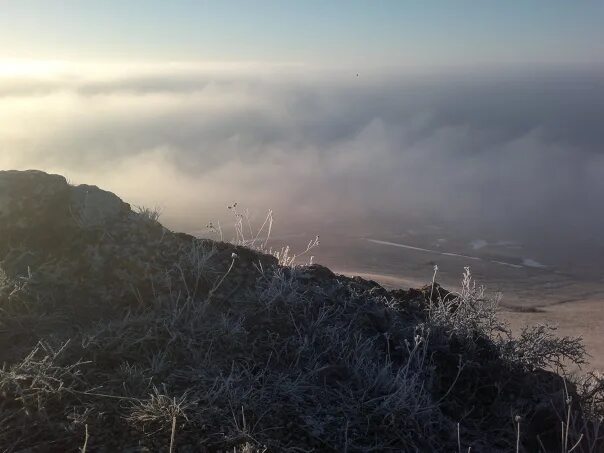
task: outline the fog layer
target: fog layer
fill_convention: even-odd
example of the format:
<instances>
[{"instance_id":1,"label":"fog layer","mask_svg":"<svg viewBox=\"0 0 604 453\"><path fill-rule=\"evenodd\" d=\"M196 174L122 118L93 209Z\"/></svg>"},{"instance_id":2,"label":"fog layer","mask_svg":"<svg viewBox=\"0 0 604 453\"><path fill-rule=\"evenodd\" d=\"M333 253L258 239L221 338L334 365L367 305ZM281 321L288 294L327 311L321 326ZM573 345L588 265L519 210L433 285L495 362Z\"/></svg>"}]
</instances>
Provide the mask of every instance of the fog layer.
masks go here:
<instances>
[{"instance_id":1,"label":"fog layer","mask_svg":"<svg viewBox=\"0 0 604 453\"><path fill-rule=\"evenodd\" d=\"M278 222L290 232L326 229L372 235L390 232L409 221L438 223L458 230L504 239L517 238L570 249L587 243L603 245L604 146L604 78L595 71L538 71L522 73L429 75L363 71L363 67L337 73L306 68L206 67L193 65L112 67L82 66L38 75L6 74L0 78L0 168L36 168L65 174L74 182L97 183L134 203L162 207L166 218L173 227L194 231L225 215L227 205L236 201L258 212L274 208Z\"/></svg>"}]
</instances>

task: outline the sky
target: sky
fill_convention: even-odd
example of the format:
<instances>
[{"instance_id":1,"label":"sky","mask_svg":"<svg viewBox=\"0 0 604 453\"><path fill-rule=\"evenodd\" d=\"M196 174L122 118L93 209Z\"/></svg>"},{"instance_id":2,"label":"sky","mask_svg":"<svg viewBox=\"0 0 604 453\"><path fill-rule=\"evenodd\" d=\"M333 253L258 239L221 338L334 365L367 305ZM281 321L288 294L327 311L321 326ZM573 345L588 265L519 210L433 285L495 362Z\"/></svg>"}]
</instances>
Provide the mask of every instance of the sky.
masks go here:
<instances>
[{"instance_id":1,"label":"sky","mask_svg":"<svg viewBox=\"0 0 604 453\"><path fill-rule=\"evenodd\" d=\"M604 213L600 208L604 185L604 2L586 1L330 1L170 1L0 0L0 170L33 168L64 174L74 183L97 184L138 205L159 206L169 227L198 232L209 222L223 217L227 205L237 202L259 213L271 208L285 231L342 232L388 239L410 222L448 225L452 231L496 241L512 239L565 253L592 251L593 256L604 257Z\"/></svg>"},{"instance_id":2,"label":"sky","mask_svg":"<svg viewBox=\"0 0 604 453\"><path fill-rule=\"evenodd\" d=\"M604 56L604 1L535 0L515 1L483 0L436 1L432 0L331 1L229 0L214 1L172 0L61 0L2 0L0 20L0 54L5 58L115 60L255 61L297 64L343 64L415 67L474 67L482 65L516 65L529 63L561 65L602 63Z\"/></svg>"}]
</instances>

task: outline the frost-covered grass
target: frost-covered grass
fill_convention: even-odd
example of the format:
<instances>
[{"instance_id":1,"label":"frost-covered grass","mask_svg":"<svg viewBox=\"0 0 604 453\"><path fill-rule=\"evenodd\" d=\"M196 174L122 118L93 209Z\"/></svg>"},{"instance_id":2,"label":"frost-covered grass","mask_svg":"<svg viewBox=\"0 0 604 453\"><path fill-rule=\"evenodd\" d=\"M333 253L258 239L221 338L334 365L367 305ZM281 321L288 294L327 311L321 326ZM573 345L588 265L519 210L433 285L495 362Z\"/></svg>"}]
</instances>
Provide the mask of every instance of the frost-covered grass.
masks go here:
<instances>
[{"instance_id":1,"label":"frost-covered grass","mask_svg":"<svg viewBox=\"0 0 604 453\"><path fill-rule=\"evenodd\" d=\"M533 326L525 326L517 336L513 336L508 326L498 317L498 306L501 295L491 297L485 296L485 288L477 285L473 280L469 268L465 268L460 292L434 296L434 279L431 288L431 299L429 303L427 323L434 335L445 335L449 339L462 340L464 349L471 350L480 347L475 340L479 338L489 338L498 357L511 367L528 371L543 369L553 370L561 376L564 389L555 405L560 426L560 440L553 451L570 452L597 452L604 448L604 433L601 428L604 417L604 381L600 373L591 373L584 376L569 376L565 373L569 365L581 366L587 364L587 353L580 338L560 337L555 334L556 327L544 324ZM515 452L525 451L522 447L522 437L523 417L517 413L514 417L516 432ZM551 445L548 449L538 436L537 441L539 452L551 451ZM569 392L569 385L576 389L573 395Z\"/></svg>"},{"instance_id":2,"label":"frost-covered grass","mask_svg":"<svg viewBox=\"0 0 604 453\"><path fill-rule=\"evenodd\" d=\"M306 264L312 264L314 258L311 254L312 250L316 248L320 245L319 236L316 236L308 242L305 248L295 253L288 244L276 249L269 245L274 222L273 211L269 210L263 222L259 225L254 225L251 219L251 215L248 209L240 210L237 203L227 207L232 215L234 236L230 242L236 245L250 248L261 253L269 254L277 258L279 265L284 266L291 267L299 263L299 259L303 257L307 259ZM223 242L225 238L224 233L220 222L210 222L207 226L209 232L213 233L218 238Z\"/></svg>"},{"instance_id":3,"label":"frost-covered grass","mask_svg":"<svg viewBox=\"0 0 604 453\"><path fill-rule=\"evenodd\" d=\"M281 265L268 268L257 266L254 284L231 284L231 280L241 279L236 252L226 263L217 262L217 248L207 241L191 240L190 247L180 253L178 261L153 283L152 295L138 294L138 304L73 330L42 330L35 348L3 365L0 371L0 447L9 452L38 447L60 450L114 450L143 445L155 450L198 451L202 448L238 451L469 451L532 451L593 452L602 451L603 379L595 374L582 379L562 376L566 363L582 364L587 357L579 339L555 336L551 327L537 326L513 336L497 314L498 297L491 297L475 284L468 268L464 273L460 293L448 293L434 282L421 291L389 292L372 282L336 276L320 266L297 266L290 252L273 253ZM28 299L33 293L21 294L23 311L13 309L5 316L8 298L21 284L2 277L0 330L17 331L22 318L43 320L43 307ZM258 233L244 235L245 216L240 216L236 243L265 251L272 223L271 213ZM534 437L535 417L547 415L551 436ZM158 221L153 214L144 214L152 222Z\"/></svg>"}]
</instances>

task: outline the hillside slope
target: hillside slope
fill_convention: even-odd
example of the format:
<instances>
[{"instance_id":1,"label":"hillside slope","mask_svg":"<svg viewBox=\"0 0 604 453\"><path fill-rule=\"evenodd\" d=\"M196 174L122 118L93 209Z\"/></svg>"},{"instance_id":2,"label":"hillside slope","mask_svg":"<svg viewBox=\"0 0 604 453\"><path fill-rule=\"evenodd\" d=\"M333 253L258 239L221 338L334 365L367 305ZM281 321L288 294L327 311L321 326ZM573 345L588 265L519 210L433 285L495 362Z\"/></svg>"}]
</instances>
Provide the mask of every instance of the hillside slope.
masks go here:
<instances>
[{"instance_id":1,"label":"hillside slope","mask_svg":"<svg viewBox=\"0 0 604 453\"><path fill-rule=\"evenodd\" d=\"M596 380L583 386L547 369L569 360L581 362L585 353L579 340L555 337L546 327L530 328L514 339L496 317L496 302L482 295L466 272L462 294L450 294L436 284L417 290L388 291L375 282L336 275L320 265L281 267L276 258L244 247L200 239L166 230L149 211L136 212L116 196L92 186L70 186L63 177L36 171L0 173L0 362L0 447L6 451L217 451L454 451L538 451L560 451L580 441L576 451L598 451L598 427L592 422L601 416Z\"/></svg>"}]
</instances>

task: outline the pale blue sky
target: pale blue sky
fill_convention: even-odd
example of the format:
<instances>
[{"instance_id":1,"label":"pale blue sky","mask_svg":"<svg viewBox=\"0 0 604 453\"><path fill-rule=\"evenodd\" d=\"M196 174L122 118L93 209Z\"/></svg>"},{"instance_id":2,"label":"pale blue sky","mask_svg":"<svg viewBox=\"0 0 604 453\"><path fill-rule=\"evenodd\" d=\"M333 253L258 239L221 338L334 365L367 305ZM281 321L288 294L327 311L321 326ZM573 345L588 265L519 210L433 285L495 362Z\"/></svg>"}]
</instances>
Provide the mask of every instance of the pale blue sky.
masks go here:
<instances>
[{"instance_id":1,"label":"pale blue sky","mask_svg":"<svg viewBox=\"0 0 604 453\"><path fill-rule=\"evenodd\" d=\"M505 1L501 0L411 1L343 1L227 0L205 1L179 0L61 0L0 0L0 58L171 60L253 60L281 62L335 64L363 62L386 65L511 65L532 62L539 64L601 64L604 59L604 1L541 0Z\"/></svg>"}]
</instances>

